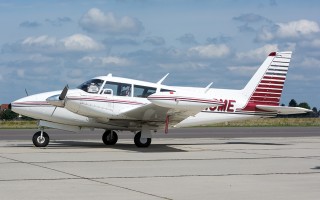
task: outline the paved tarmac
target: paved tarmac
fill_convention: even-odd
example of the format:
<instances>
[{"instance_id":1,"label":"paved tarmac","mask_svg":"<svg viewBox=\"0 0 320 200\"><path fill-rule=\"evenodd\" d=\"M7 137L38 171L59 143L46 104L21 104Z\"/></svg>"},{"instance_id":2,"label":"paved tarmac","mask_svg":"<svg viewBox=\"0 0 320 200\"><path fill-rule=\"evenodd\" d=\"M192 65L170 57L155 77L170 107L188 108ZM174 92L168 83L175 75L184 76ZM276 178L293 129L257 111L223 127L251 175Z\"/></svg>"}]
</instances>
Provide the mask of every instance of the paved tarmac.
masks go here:
<instances>
[{"instance_id":1,"label":"paved tarmac","mask_svg":"<svg viewBox=\"0 0 320 200\"><path fill-rule=\"evenodd\" d=\"M33 134L34 130L0 130L0 199L92 199L238 199L266 199L315 200L320 198L320 127L314 128L237 128L189 129L176 133L171 131L168 136L160 134L147 149L136 148L129 133L124 134L118 144L112 147L106 147L100 142L101 133L77 135L61 132L51 129L47 131L51 136L52 140L47 148L34 148L27 133Z\"/></svg>"}]
</instances>

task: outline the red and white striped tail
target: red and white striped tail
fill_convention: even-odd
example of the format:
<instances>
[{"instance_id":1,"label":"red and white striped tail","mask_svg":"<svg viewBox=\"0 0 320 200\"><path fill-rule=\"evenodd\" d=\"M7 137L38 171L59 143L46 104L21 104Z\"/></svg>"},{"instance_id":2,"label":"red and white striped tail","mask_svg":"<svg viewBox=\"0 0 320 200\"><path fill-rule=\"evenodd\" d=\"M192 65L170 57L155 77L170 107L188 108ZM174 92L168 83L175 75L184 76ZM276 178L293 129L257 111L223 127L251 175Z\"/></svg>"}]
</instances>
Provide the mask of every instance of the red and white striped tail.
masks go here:
<instances>
[{"instance_id":1,"label":"red and white striped tail","mask_svg":"<svg viewBox=\"0 0 320 200\"><path fill-rule=\"evenodd\" d=\"M244 94L248 97L248 102L245 108L252 108L258 105L264 105L277 106L279 105L281 96L289 65L292 53L293 52L271 52L265 61L261 66L256 73L243 90Z\"/></svg>"}]
</instances>

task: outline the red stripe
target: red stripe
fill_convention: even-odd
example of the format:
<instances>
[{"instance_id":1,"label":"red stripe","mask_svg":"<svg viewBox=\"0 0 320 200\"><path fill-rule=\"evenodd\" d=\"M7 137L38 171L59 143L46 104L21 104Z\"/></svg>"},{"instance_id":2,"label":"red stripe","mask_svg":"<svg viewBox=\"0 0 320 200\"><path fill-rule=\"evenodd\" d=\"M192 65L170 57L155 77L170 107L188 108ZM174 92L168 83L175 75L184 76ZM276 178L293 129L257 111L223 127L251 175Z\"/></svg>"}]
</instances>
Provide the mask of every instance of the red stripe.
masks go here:
<instances>
[{"instance_id":1,"label":"red stripe","mask_svg":"<svg viewBox=\"0 0 320 200\"><path fill-rule=\"evenodd\" d=\"M284 78L280 77L266 76L265 77L264 75L263 79L267 79L280 80L284 80L287 78L283 77Z\"/></svg>"},{"instance_id":2,"label":"red stripe","mask_svg":"<svg viewBox=\"0 0 320 200\"><path fill-rule=\"evenodd\" d=\"M267 89L262 89L258 88L254 91L257 92L265 92L276 93L280 93L281 95L282 91L282 90Z\"/></svg>"},{"instance_id":3,"label":"red stripe","mask_svg":"<svg viewBox=\"0 0 320 200\"><path fill-rule=\"evenodd\" d=\"M284 82L277 81L265 80L261 80L260 84L261 83L265 83L274 84L284 84Z\"/></svg>"},{"instance_id":4,"label":"red stripe","mask_svg":"<svg viewBox=\"0 0 320 200\"><path fill-rule=\"evenodd\" d=\"M259 84L258 87L259 88L265 88L265 89L269 88L274 89L274 88L283 89L283 84L282 86L274 85L263 84Z\"/></svg>"},{"instance_id":5,"label":"red stripe","mask_svg":"<svg viewBox=\"0 0 320 200\"><path fill-rule=\"evenodd\" d=\"M281 93L276 94L270 93L264 93L254 92L252 96L258 97L256 96L261 97L281 97Z\"/></svg>"}]
</instances>

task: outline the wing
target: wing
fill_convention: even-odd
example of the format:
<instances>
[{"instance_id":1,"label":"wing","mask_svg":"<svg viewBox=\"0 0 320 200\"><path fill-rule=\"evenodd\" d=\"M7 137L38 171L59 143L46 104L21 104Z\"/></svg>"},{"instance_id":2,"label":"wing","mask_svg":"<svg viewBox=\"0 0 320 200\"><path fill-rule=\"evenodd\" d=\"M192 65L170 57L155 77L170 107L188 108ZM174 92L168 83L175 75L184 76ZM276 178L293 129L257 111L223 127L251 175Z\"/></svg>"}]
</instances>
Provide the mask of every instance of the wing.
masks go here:
<instances>
[{"instance_id":1,"label":"wing","mask_svg":"<svg viewBox=\"0 0 320 200\"><path fill-rule=\"evenodd\" d=\"M192 111L188 110L176 109L160 106L156 105L157 104L150 103L150 104L131 110L122 113L122 115L124 115L128 117L133 118L137 120L155 122L164 123L166 119L167 116L170 116L170 123L172 124L176 124L180 122L188 117L196 114L200 112L202 109L197 111L193 110Z\"/></svg>"},{"instance_id":2,"label":"wing","mask_svg":"<svg viewBox=\"0 0 320 200\"><path fill-rule=\"evenodd\" d=\"M213 107L223 105L219 100L202 97L193 97L183 96L168 92L159 92L149 96L148 99L150 103L135 109L123 112L121 114L133 119L154 123L158 126L164 125L168 116L169 116L169 122L172 127L187 118L195 115L204 109L208 107Z\"/></svg>"}]
</instances>

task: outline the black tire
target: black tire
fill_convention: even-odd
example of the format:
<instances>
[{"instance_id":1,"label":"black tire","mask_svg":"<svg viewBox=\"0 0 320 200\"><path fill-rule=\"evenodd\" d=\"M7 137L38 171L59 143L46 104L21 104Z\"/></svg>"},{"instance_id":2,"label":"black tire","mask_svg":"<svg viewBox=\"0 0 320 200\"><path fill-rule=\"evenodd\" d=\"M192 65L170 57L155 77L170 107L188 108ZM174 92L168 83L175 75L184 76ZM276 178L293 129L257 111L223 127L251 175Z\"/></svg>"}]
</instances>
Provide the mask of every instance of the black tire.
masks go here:
<instances>
[{"instance_id":1,"label":"black tire","mask_svg":"<svg viewBox=\"0 0 320 200\"><path fill-rule=\"evenodd\" d=\"M118 136L116 132L114 131L106 130L102 137L102 141L103 141L105 145L114 145L116 144L118 140ZM112 133L114 134L111 134Z\"/></svg>"},{"instance_id":2,"label":"black tire","mask_svg":"<svg viewBox=\"0 0 320 200\"><path fill-rule=\"evenodd\" d=\"M136 134L134 138L134 142L137 147L140 147L145 148L150 146L151 142L151 138L141 138L141 132L140 132L136 133Z\"/></svg>"},{"instance_id":3,"label":"black tire","mask_svg":"<svg viewBox=\"0 0 320 200\"><path fill-rule=\"evenodd\" d=\"M39 131L34 134L32 139L34 146L39 147L46 147L49 143L50 139L48 134L45 132L43 132L43 136L41 140L41 131Z\"/></svg>"}]
</instances>

